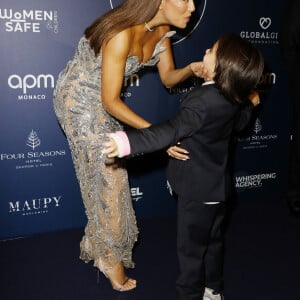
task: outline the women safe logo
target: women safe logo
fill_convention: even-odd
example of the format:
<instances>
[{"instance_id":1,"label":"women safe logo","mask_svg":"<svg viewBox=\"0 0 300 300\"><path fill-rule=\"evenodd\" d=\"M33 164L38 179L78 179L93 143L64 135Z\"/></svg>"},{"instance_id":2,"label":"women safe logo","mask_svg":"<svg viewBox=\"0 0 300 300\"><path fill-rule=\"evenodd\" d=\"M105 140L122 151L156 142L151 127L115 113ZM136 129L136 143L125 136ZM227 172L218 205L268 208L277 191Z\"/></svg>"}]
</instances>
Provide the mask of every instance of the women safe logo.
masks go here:
<instances>
[{"instance_id":1,"label":"women safe logo","mask_svg":"<svg viewBox=\"0 0 300 300\"><path fill-rule=\"evenodd\" d=\"M172 37L173 44L176 44L181 42L194 32L199 25L203 17L206 8L206 4L207 0L194 0L195 6L195 10L192 15L192 18L185 29L171 28L171 30L175 30L177 34ZM122 3L122 0L109 0L110 7L113 9L113 8Z\"/></svg>"},{"instance_id":2,"label":"women safe logo","mask_svg":"<svg viewBox=\"0 0 300 300\"><path fill-rule=\"evenodd\" d=\"M58 33L58 24L59 26L58 17L58 13L56 10L50 11L44 10L24 9L16 10L12 8L0 8L0 20L5 20L5 31L10 32L28 33L29 32L36 33L40 33L43 27L44 23L46 28L56 34Z\"/></svg>"}]
</instances>

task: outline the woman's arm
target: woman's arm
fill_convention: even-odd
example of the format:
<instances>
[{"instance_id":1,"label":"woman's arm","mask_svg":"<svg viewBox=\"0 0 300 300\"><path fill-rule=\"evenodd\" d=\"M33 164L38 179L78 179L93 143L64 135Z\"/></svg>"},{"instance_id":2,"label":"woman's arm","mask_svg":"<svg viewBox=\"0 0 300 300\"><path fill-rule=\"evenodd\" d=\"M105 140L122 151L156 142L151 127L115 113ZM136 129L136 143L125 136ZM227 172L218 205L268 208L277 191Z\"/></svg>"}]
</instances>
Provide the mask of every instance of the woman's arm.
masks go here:
<instances>
[{"instance_id":1,"label":"woman's arm","mask_svg":"<svg viewBox=\"0 0 300 300\"><path fill-rule=\"evenodd\" d=\"M158 65L158 69L161 80L164 86L168 88L172 87L177 84L184 81L191 76L194 75L198 77L205 78L207 71L203 67L203 62L193 62L182 68L176 69L175 66L171 47L171 43L170 39L166 39L162 45L167 49L159 55L160 59ZM179 147L177 142L177 146L175 145L168 148L167 151L168 155L174 158L181 160L185 160L189 159L188 152L186 149ZM166 32L171 29L168 28L164 30Z\"/></svg>"},{"instance_id":2,"label":"woman's arm","mask_svg":"<svg viewBox=\"0 0 300 300\"><path fill-rule=\"evenodd\" d=\"M162 83L168 88L172 87L177 84L185 80L191 76L194 75L199 77L203 77L203 71L204 73L202 62L193 62L182 68L175 69L175 66L171 47L171 43L170 38L167 38L162 45L167 49L159 55L160 60L157 66Z\"/></svg>"},{"instance_id":3,"label":"woman's arm","mask_svg":"<svg viewBox=\"0 0 300 300\"><path fill-rule=\"evenodd\" d=\"M124 78L124 73L126 62L130 49L132 34L130 28L119 33L106 43L102 48L102 67L101 82L102 100L105 110L117 119L124 123L136 128L144 128L150 126L150 123L135 113L121 100L120 96Z\"/></svg>"}]
</instances>

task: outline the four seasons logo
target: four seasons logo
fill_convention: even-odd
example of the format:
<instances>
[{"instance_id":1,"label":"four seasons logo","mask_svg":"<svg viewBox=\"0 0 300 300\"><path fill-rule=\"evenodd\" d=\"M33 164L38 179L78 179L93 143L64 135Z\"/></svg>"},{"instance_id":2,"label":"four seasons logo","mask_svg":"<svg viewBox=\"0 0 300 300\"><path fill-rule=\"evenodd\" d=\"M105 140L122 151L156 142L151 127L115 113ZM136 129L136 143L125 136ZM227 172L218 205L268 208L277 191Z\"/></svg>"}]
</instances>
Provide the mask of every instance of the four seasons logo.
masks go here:
<instances>
[{"instance_id":1,"label":"four seasons logo","mask_svg":"<svg viewBox=\"0 0 300 300\"><path fill-rule=\"evenodd\" d=\"M255 122L254 129L253 130L255 133L256 134L262 130L262 126L260 121L258 117Z\"/></svg>"},{"instance_id":2,"label":"four seasons logo","mask_svg":"<svg viewBox=\"0 0 300 300\"><path fill-rule=\"evenodd\" d=\"M29 135L27 140L26 145L32 148L33 150L34 151L36 147L40 146L41 144L41 142L37 135L37 133L33 130L32 130Z\"/></svg>"},{"instance_id":3,"label":"four seasons logo","mask_svg":"<svg viewBox=\"0 0 300 300\"><path fill-rule=\"evenodd\" d=\"M4 153L0 153L0 162L3 161L18 162L15 166L16 169L24 169L46 167L52 167L58 158L66 156L67 153L65 149L45 149L37 150L41 145L41 140L38 135L36 131L32 129L29 133L26 140L24 144L33 150L26 152Z\"/></svg>"},{"instance_id":4,"label":"four seasons logo","mask_svg":"<svg viewBox=\"0 0 300 300\"><path fill-rule=\"evenodd\" d=\"M254 134L245 138L240 138L237 140L243 144L243 149L249 149L266 148L269 146L272 141L276 141L278 139L278 135L276 134L264 134L263 126L259 118L257 118L254 124L253 130ZM259 133L262 131L263 133Z\"/></svg>"}]
</instances>

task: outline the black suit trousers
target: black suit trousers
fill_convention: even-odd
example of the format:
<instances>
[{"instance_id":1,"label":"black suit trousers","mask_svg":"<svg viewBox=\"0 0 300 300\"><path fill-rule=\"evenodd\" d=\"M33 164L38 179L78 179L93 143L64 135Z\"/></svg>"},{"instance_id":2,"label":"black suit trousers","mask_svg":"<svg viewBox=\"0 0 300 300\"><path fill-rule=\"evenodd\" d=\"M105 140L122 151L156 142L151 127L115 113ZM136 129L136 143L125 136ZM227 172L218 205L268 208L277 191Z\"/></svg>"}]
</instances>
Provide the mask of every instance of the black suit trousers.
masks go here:
<instances>
[{"instance_id":1,"label":"black suit trousers","mask_svg":"<svg viewBox=\"0 0 300 300\"><path fill-rule=\"evenodd\" d=\"M177 250L180 272L176 284L178 299L183 300L202 300L205 286L220 292L223 288L223 278L224 244L223 240L224 236L223 229L224 231L225 203L213 204L206 204L199 202L189 200L182 197L178 197L177 227Z\"/></svg>"}]
</instances>

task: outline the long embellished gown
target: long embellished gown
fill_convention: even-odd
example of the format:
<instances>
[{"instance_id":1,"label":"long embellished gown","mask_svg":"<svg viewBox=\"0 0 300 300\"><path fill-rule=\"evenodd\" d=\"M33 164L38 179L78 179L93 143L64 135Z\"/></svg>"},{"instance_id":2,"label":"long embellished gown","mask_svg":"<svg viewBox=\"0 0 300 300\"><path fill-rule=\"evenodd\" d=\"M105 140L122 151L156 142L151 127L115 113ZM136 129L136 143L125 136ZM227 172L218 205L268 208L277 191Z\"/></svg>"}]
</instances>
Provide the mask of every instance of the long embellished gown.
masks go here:
<instances>
[{"instance_id":1,"label":"long embellished gown","mask_svg":"<svg viewBox=\"0 0 300 300\"><path fill-rule=\"evenodd\" d=\"M127 174L123 160L117 159L112 162L107 161L106 156L101 153L103 143L106 139L106 133L114 132L123 128L119 121L105 111L101 99L101 71L102 55L95 56L94 52L86 38L82 36L80 40L74 56L68 63L66 67L60 72L54 92L54 109L58 120L67 138L69 145L87 216L87 223L84 235L80 244L81 253L80 258L86 262L94 260L94 266L100 269L112 267L120 261L126 267L135 267L132 258L132 249L137 239L138 232L134 210L133 209ZM155 66L159 60L158 54L165 50L162 44L165 39L172 36L175 32L167 32L157 44L151 58L146 62L140 63L135 55L127 58L124 76L125 78L137 72L145 66Z\"/></svg>"}]
</instances>

